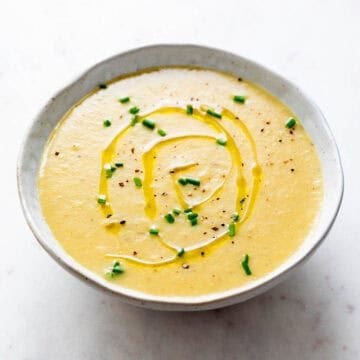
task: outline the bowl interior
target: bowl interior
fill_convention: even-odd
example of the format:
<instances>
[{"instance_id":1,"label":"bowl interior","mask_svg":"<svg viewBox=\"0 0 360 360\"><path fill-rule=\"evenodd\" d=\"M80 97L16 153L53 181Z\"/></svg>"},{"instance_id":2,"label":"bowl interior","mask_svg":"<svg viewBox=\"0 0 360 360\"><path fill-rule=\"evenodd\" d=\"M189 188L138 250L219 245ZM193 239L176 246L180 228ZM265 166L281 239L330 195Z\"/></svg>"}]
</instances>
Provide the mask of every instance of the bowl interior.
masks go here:
<instances>
[{"instance_id":1,"label":"bowl interior","mask_svg":"<svg viewBox=\"0 0 360 360\"><path fill-rule=\"evenodd\" d=\"M343 190L343 178L340 160L335 141L321 112L297 87L285 79L260 65L239 56L217 49L191 45L157 45L142 48L117 55L94 66L52 98L41 111L31 126L24 141L18 164L18 184L21 201L26 218L34 234L40 243L56 261L77 276L114 293L130 303L163 310L191 310L208 309L228 305L245 300L266 290L279 282L312 253L325 237L335 219L341 202ZM146 68L170 65L205 67L230 73L244 78L260 86L274 95L287 105L299 118L315 144L323 167L324 183L324 200L316 222L311 232L296 253L272 273L246 286L228 291L199 297L175 297L153 296L113 285L75 262L62 248L53 236L42 215L37 190L37 174L44 147L51 132L68 109L101 83L109 81L121 75L138 71Z\"/></svg>"}]
</instances>

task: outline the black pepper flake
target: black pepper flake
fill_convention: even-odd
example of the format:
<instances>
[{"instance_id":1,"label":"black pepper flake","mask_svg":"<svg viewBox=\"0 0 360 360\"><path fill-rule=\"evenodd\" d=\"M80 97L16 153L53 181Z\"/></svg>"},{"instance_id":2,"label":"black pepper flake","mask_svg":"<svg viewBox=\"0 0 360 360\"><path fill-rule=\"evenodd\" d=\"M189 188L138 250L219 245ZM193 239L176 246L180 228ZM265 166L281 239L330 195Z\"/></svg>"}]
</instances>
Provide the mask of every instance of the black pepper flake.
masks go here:
<instances>
[{"instance_id":1,"label":"black pepper flake","mask_svg":"<svg viewBox=\"0 0 360 360\"><path fill-rule=\"evenodd\" d=\"M223 223L220 225L224 227L226 225Z\"/></svg>"},{"instance_id":2,"label":"black pepper flake","mask_svg":"<svg viewBox=\"0 0 360 360\"><path fill-rule=\"evenodd\" d=\"M264 128L263 128L259 131L264 132Z\"/></svg>"},{"instance_id":3,"label":"black pepper flake","mask_svg":"<svg viewBox=\"0 0 360 360\"><path fill-rule=\"evenodd\" d=\"M135 150L135 148L131 148L131 153L134 154Z\"/></svg>"},{"instance_id":4,"label":"black pepper flake","mask_svg":"<svg viewBox=\"0 0 360 360\"><path fill-rule=\"evenodd\" d=\"M120 223L122 225L124 225L126 222L126 220L121 220Z\"/></svg>"},{"instance_id":5,"label":"black pepper flake","mask_svg":"<svg viewBox=\"0 0 360 360\"><path fill-rule=\"evenodd\" d=\"M188 264L182 264L182 267L185 269L189 269L190 267L190 265Z\"/></svg>"},{"instance_id":6,"label":"black pepper flake","mask_svg":"<svg viewBox=\"0 0 360 360\"><path fill-rule=\"evenodd\" d=\"M232 241L230 242L233 244L236 242Z\"/></svg>"},{"instance_id":7,"label":"black pepper flake","mask_svg":"<svg viewBox=\"0 0 360 360\"><path fill-rule=\"evenodd\" d=\"M172 170L168 172L171 174L174 174L175 172L176 171Z\"/></svg>"},{"instance_id":8,"label":"black pepper flake","mask_svg":"<svg viewBox=\"0 0 360 360\"><path fill-rule=\"evenodd\" d=\"M135 169L135 173L139 173L141 171L139 169Z\"/></svg>"},{"instance_id":9,"label":"black pepper flake","mask_svg":"<svg viewBox=\"0 0 360 360\"><path fill-rule=\"evenodd\" d=\"M237 80L240 82L244 80L240 77L239 76Z\"/></svg>"},{"instance_id":10,"label":"black pepper flake","mask_svg":"<svg viewBox=\"0 0 360 360\"><path fill-rule=\"evenodd\" d=\"M292 135L293 135L293 131L291 130L288 132Z\"/></svg>"},{"instance_id":11,"label":"black pepper flake","mask_svg":"<svg viewBox=\"0 0 360 360\"><path fill-rule=\"evenodd\" d=\"M203 250L201 253L201 256L204 256L205 254L205 252Z\"/></svg>"},{"instance_id":12,"label":"black pepper flake","mask_svg":"<svg viewBox=\"0 0 360 360\"><path fill-rule=\"evenodd\" d=\"M133 255L136 256L137 255L137 251L133 251Z\"/></svg>"},{"instance_id":13,"label":"black pepper flake","mask_svg":"<svg viewBox=\"0 0 360 360\"><path fill-rule=\"evenodd\" d=\"M109 214L108 213L107 218L109 218L113 215L111 214Z\"/></svg>"},{"instance_id":14,"label":"black pepper flake","mask_svg":"<svg viewBox=\"0 0 360 360\"><path fill-rule=\"evenodd\" d=\"M55 153L55 156L58 156L60 154L57 150Z\"/></svg>"},{"instance_id":15,"label":"black pepper flake","mask_svg":"<svg viewBox=\"0 0 360 360\"><path fill-rule=\"evenodd\" d=\"M124 183L122 182L120 182L119 185L120 187L124 187Z\"/></svg>"},{"instance_id":16,"label":"black pepper flake","mask_svg":"<svg viewBox=\"0 0 360 360\"><path fill-rule=\"evenodd\" d=\"M204 235L208 234L206 233L208 232L203 232Z\"/></svg>"},{"instance_id":17,"label":"black pepper flake","mask_svg":"<svg viewBox=\"0 0 360 360\"><path fill-rule=\"evenodd\" d=\"M219 229L219 228L215 226L211 228L213 231L218 231Z\"/></svg>"},{"instance_id":18,"label":"black pepper flake","mask_svg":"<svg viewBox=\"0 0 360 360\"><path fill-rule=\"evenodd\" d=\"M269 121L267 121L266 124L269 125L272 123Z\"/></svg>"},{"instance_id":19,"label":"black pepper flake","mask_svg":"<svg viewBox=\"0 0 360 360\"><path fill-rule=\"evenodd\" d=\"M217 197L216 200L220 200L220 197Z\"/></svg>"},{"instance_id":20,"label":"black pepper flake","mask_svg":"<svg viewBox=\"0 0 360 360\"><path fill-rule=\"evenodd\" d=\"M279 139L278 142L281 143L282 141L282 139Z\"/></svg>"},{"instance_id":21,"label":"black pepper flake","mask_svg":"<svg viewBox=\"0 0 360 360\"><path fill-rule=\"evenodd\" d=\"M294 172L296 170L293 168L291 168L291 172Z\"/></svg>"}]
</instances>

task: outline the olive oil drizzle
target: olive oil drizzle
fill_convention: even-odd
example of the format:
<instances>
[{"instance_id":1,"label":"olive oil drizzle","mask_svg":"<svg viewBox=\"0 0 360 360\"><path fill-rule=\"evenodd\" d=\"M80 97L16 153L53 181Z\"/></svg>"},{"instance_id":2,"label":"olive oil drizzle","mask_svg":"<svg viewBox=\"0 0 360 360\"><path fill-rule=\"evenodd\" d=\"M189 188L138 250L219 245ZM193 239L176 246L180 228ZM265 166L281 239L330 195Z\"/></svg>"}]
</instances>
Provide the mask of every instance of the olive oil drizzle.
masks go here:
<instances>
[{"instance_id":1,"label":"olive oil drizzle","mask_svg":"<svg viewBox=\"0 0 360 360\"><path fill-rule=\"evenodd\" d=\"M209 107L202 105L199 110L194 108L190 117L207 125L220 134L226 137L227 143L225 147L231 156L231 166L228 175L236 171L236 212L241 216L235 226L239 227L249 216L254 207L257 196L260 190L262 178L262 170L257 158L256 145L249 130L242 121L227 109L222 109L222 119L215 118L207 113ZM183 139L202 139L216 143L217 137L213 135L197 133L198 134L181 134L174 136L162 137L148 144L142 156L144 175L142 188L145 202L144 211L148 218L155 219L158 213L153 187L155 162L156 154L160 149ZM102 210L105 217L113 213L108 188L108 182L104 168L105 163L113 163L118 142L134 127L129 124L121 128L102 153L102 168L100 176L99 193L105 195L109 201ZM250 189L243 172L241 154L233 138L227 129L222 125L222 121L230 121L238 127L249 143L253 155L252 182ZM226 180L225 178L210 195L198 203L189 204L184 198L179 185L175 178L176 170L191 168L197 163L191 163L178 166L172 168L170 174L173 178L174 189L180 203L183 208L191 207L194 211L198 211L222 191ZM162 239L160 235L156 237L166 247L177 253L172 257L156 261L143 260L133 256L124 254L107 254L108 257L120 258L144 265L161 265L176 261L179 248ZM146 118L159 114L168 114L177 113L189 116L186 107L172 106L158 107L143 115L139 115L139 122ZM209 246L229 233L225 231L216 236L195 245L184 248L186 253L201 249ZM121 231L121 227L110 227L111 232L117 233Z\"/></svg>"}]
</instances>

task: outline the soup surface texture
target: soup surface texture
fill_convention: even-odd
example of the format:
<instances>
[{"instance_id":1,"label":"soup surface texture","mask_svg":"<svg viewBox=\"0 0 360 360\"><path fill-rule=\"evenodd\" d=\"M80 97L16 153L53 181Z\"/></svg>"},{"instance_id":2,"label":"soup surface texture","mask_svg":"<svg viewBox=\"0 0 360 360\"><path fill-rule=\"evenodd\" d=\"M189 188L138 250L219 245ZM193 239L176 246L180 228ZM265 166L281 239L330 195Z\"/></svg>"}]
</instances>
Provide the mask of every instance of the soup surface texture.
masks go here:
<instances>
[{"instance_id":1,"label":"soup surface texture","mask_svg":"<svg viewBox=\"0 0 360 360\"><path fill-rule=\"evenodd\" d=\"M293 254L311 230L322 201L322 170L315 147L300 122L284 104L254 84L227 74L204 69L182 68L160 68L122 78L101 86L69 110L53 132L44 151L38 177L38 188L43 214L52 232L67 253L86 268L120 286L155 295L180 296L204 295L240 287L271 272Z\"/></svg>"}]
</instances>

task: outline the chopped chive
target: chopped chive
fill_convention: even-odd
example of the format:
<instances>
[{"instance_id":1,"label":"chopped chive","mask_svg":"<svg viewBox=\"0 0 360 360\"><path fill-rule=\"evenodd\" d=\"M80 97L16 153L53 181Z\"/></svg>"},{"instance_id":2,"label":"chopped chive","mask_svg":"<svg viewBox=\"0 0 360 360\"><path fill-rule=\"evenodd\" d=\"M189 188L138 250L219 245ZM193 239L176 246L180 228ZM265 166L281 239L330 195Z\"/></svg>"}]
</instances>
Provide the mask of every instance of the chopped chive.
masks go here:
<instances>
[{"instance_id":1,"label":"chopped chive","mask_svg":"<svg viewBox=\"0 0 360 360\"><path fill-rule=\"evenodd\" d=\"M247 275L251 275L252 273L250 268L248 264L249 260L249 256L250 255L246 254L244 255L244 259L241 264L242 264L242 266L246 274Z\"/></svg>"},{"instance_id":2,"label":"chopped chive","mask_svg":"<svg viewBox=\"0 0 360 360\"><path fill-rule=\"evenodd\" d=\"M159 230L154 226L153 226L149 229L149 233L152 235L157 235L159 234Z\"/></svg>"},{"instance_id":3,"label":"chopped chive","mask_svg":"<svg viewBox=\"0 0 360 360\"><path fill-rule=\"evenodd\" d=\"M135 106L129 109L129 113L134 115L138 113L140 110L138 107Z\"/></svg>"},{"instance_id":4,"label":"chopped chive","mask_svg":"<svg viewBox=\"0 0 360 360\"><path fill-rule=\"evenodd\" d=\"M112 267L110 268L106 271L106 275L113 277L117 275L122 274L124 271L125 270L121 268L121 264L117 261L114 261Z\"/></svg>"},{"instance_id":5,"label":"chopped chive","mask_svg":"<svg viewBox=\"0 0 360 360\"><path fill-rule=\"evenodd\" d=\"M181 214L181 210L177 208L175 208L174 210L173 208L173 212L176 216L177 215Z\"/></svg>"},{"instance_id":6,"label":"chopped chive","mask_svg":"<svg viewBox=\"0 0 360 360\"><path fill-rule=\"evenodd\" d=\"M106 178L111 178L113 174L116 170L116 167L113 166L108 163L107 162L104 166L104 167Z\"/></svg>"},{"instance_id":7,"label":"chopped chive","mask_svg":"<svg viewBox=\"0 0 360 360\"><path fill-rule=\"evenodd\" d=\"M118 167L122 167L125 165L122 163L118 162L114 164L116 165L114 166Z\"/></svg>"},{"instance_id":8,"label":"chopped chive","mask_svg":"<svg viewBox=\"0 0 360 360\"><path fill-rule=\"evenodd\" d=\"M216 140L217 144L218 144L222 146L226 146L227 142L227 140L225 139L220 139L220 138Z\"/></svg>"},{"instance_id":9,"label":"chopped chive","mask_svg":"<svg viewBox=\"0 0 360 360\"><path fill-rule=\"evenodd\" d=\"M234 101L237 102L244 104L246 100L245 96L238 95L234 95L233 98Z\"/></svg>"},{"instance_id":10,"label":"chopped chive","mask_svg":"<svg viewBox=\"0 0 360 360\"><path fill-rule=\"evenodd\" d=\"M131 120L130 124L131 126L135 126L138 122L139 121L139 117L138 115L134 115Z\"/></svg>"},{"instance_id":11,"label":"chopped chive","mask_svg":"<svg viewBox=\"0 0 360 360\"><path fill-rule=\"evenodd\" d=\"M206 111L208 115L212 116L219 119L222 119L222 114L216 112L210 109L209 109Z\"/></svg>"},{"instance_id":12,"label":"chopped chive","mask_svg":"<svg viewBox=\"0 0 360 360\"><path fill-rule=\"evenodd\" d=\"M192 178L186 178L187 184L190 184L196 186L200 186L200 180Z\"/></svg>"},{"instance_id":13,"label":"chopped chive","mask_svg":"<svg viewBox=\"0 0 360 360\"><path fill-rule=\"evenodd\" d=\"M167 133L162 129L158 129L158 134L163 137L167 135Z\"/></svg>"},{"instance_id":14,"label":"chopped chive","mask_svg":"<svg viewBox=\"0 0 360 360\"><path fill-rule=\"evenodd\" d=\"M187 183L187 179L185 178L179 178L178 181L178 183L182 185L186 185Z\"/></svg>"},{"instance_id":15,"label":"chopped chive","mask_svg":"<svg viewBox=\"0 0 360 360\"><path fill-rule=\"evenodd\" d=\"M285 126L290 129L294 127L296 124L296 120L293 118L289 118L286 123Z\"/></svg>"},{"instance_id":16,"label":"chopped chive","mask_svg":"<svg viewBox=\"0 0 360 360\"><path fill-rule=\"evenodd\" d=\"M136 187L142 187L142 180L138 177L134 177L133 180Z\"/></svg>"},{"instance_id":17,"label":"chopped chive","mask_svg":"<svg viewBox=\"0 0 360 360\"><path fill-rule=\"evenodd\" d=\"M228 227L229 231L229 235L230 237L234 237L236 232L235 228L235 224L234 223L230 223L232 224L229 224L229 229Z\"/></svg>"},{"instance_id":18,"label":"chopped chive","mask_svg":"<svg viewBox=\"0 0 360 360\"><path fill-rule=\"evenodd\" d=\"M186 108L186 112L188 115L192 115L193 113L193 106L191 105L187 105Z\"/></svg>"},{"instance_id":19,"label":"chopped chive","mask_svg":"<svg viewBox=\"0 0 360 360\"><path fill-rule=\"evenodd\" d=\"M101 194L99 195L98 195L97 199L97 203L100 204L106 204L106 195Z\"/></svg>"},{"instance_id":20,"label":"chopped chive","mask_svg":"<svg viewBox=\"0 0 360 360\"><path fill-rule=\"evenodd\" d=\"M167 222L171 224L175 222L175 219L171 213L169 213L164 216L164 217Z\"/></svg>"},{"instance_id":21,"label":"chopped chive","mask_svg":"<svg viewBox=\"0 0 360 360\"><path fill-rule=\"evenodd\" d=\"M191 226L193 226L197 225L198 221L198 219L196 218L194 218L190 220Z\"/></svg>"},{"instance_id":22,"label":"chopped chive","mask_svg":"<svg viewBox=\"0 0 360 360\"><path fill-rule=\"evenodd\" d=\"M104 127L110 127L112 124L110 120L105 120L103 123Z\"/></svg>"},{"instance_id":23,"label":"chopped chive","mask_svg":"<svg viewBox=\"0 0 360 360\"><path fill-rule=\"evenodd\" d=\"M232 218L234 222L238 222L240 218L239 214L236 212L232 215Z\"/></svg>"},{"instance_id":24,"label":"chopped chive","mask_svg":"<svg viewBox=\"0 0 360 360\"><path fill-rule=\"evenodd\" d=\"M189 213L187 216L187 218L190 220L195 219L199 216L198 215L197 213Z\"/></svg>"},{"instance_id":25,"label":"chopped chive","mask_svg":"<svg viewBox=\"0 0 360 360\"><path fill-rule=\"evenodd\" d=\"M184 210L184 213L188 213L192 212L192 208L188 208Z\"/></svg>"},{"instance_id":26,"label":"chopped chive","mask_svg":"<svg viewBox=\"0 0 360 360\"><path fill-rule=\"evenodd\" d=\"M155 123L152 121L148 119L144 119L142 122L142 125L152 130L155 128Z\"/></svg>"},{"instance_id":27,"label":"chopped chive","mask_svg":"<svg viewBox=\"0 0 360 360\"><path fill-rule=\"evenodd\" d=\"M243 204L246 200L246 198L242 198L240 201L240 204Z\"/></svg>"},{"instance_id":28,"label":"chopped chive","mask_svg":"<svg viewBox=\"0 0 360 360\"><path fill-rule=\"evenodd\" d=\"M98 85L99 89L106 89L107 87L108 86L104 83L102 83Z\"/></svg>"},{"instance_id":29,"label":"chopped chive","mask_svg":"<svg viewBox=\"0 0 360 360\"><path fill-rule=\"evenodd\" d=\"M130 101L130 97L127 96L127 97L120 98L119 101L119 102L123 104L129 102Z\"/></svg>"},{"instance_id":30,"label":"chopped chive","mask_svg":"<svg viewBox=\"0 0 360 360\"><path fill-rule=\"evenodd\" d=\"M181 248L178 252L177 256L180 257L182 257L185 253L185 252L184 248Z\"/></svg>"}]
</instances>

